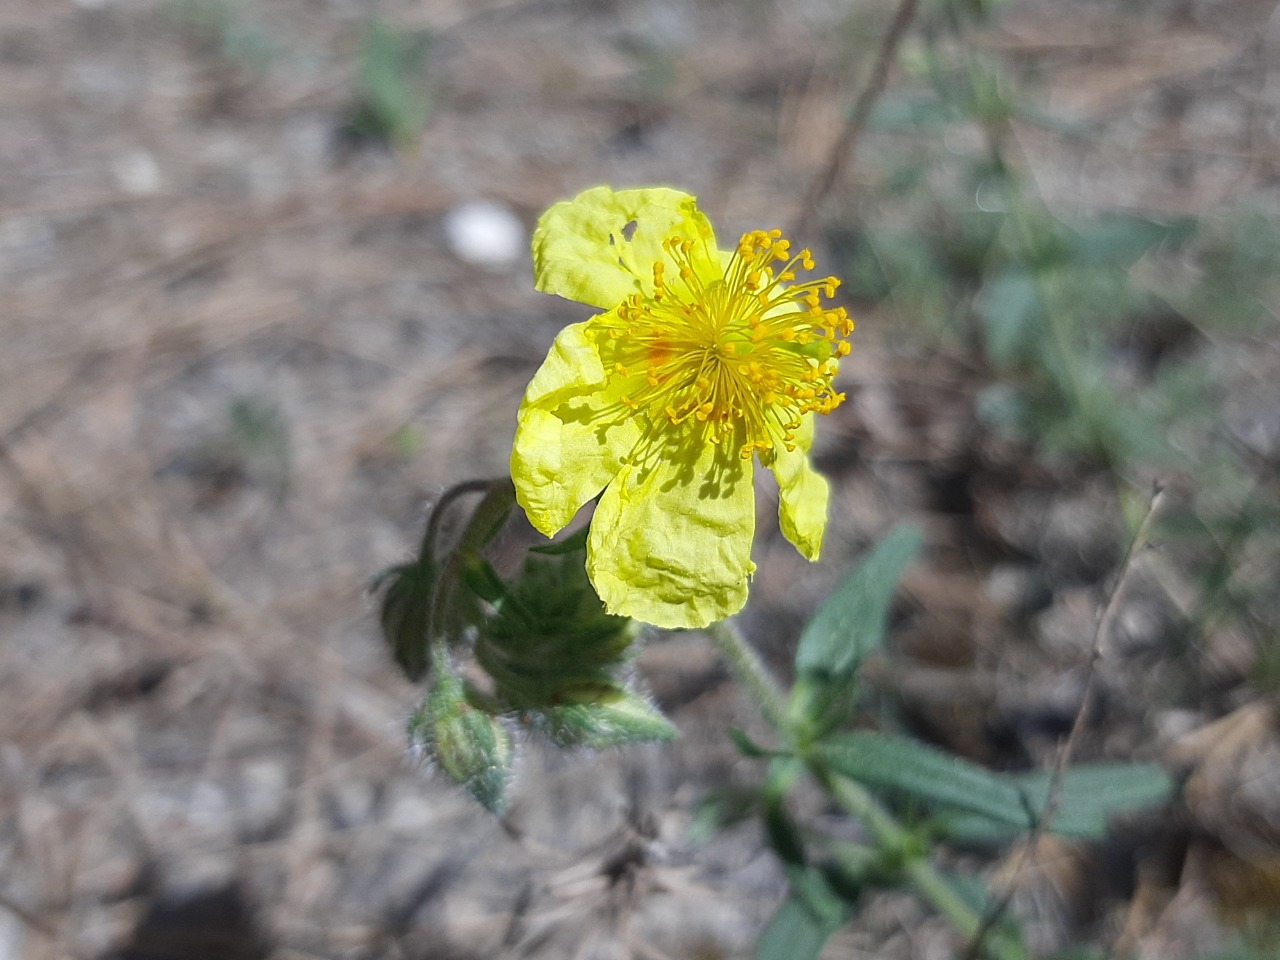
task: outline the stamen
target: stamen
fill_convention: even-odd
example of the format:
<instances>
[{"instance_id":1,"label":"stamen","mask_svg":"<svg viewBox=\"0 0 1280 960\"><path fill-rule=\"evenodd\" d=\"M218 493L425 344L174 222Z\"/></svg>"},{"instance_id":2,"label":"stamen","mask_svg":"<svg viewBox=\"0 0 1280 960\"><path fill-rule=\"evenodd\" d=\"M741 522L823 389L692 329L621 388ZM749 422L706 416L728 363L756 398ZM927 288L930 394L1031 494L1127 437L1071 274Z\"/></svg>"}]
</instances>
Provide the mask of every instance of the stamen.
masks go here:
<instances>
[{"instance_id":1,"label":"stamen","mask_svg":"<svg viewBox=\"0 0 1280 960\"><path fill-rule=\"evenodd\" d=\"M794 432L808 413L831 413L845 398L832 387L840 358L848 355L853 322L842 307L825 307L821 298L831 299L840 282L834 277L795 282L799 271L812 271L816 266L808 247L792 256L790 242L777 230L743 233L724 274L710 272L717 258L708 233L694 239L670 236L661 245L668 258L654 263L652 295L634 294L621 304L597 343L611 379L626 380L629 393L617 395L620 406L649 420L650 428L635 455L643 460L655 455L655 444L671 442L731 443L743 459L777 448L795 449ZM681 282L672 287L665 274L673 265ZM643 385L631 379L636 371L643 371ZM694 253L699 242L710 256Z\"/></svg>"}]
</instances>

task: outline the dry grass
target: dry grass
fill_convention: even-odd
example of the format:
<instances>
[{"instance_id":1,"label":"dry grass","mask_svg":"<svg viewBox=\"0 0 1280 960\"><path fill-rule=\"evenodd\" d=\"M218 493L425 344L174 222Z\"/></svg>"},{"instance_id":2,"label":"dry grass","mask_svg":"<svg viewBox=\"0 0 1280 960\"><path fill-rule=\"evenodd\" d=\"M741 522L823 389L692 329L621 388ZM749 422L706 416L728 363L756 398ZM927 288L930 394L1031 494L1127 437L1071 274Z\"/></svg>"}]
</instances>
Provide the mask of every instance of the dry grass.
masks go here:
<instances>
[{"instance_id":1,"label":"dry grass","mask_svg":"<svg viewBox=\"0 0 1280 960\"><path fill-rule=\"evenodd\" d=\"M388 663L362 590L369 576L407 551L430 498L455 481L504 471L519 395L542 351L577 308L533 293L526 263L489 273L458 261L444 243L442 213L475 196L505 202L529 225L543 207L587 184L669 182L699 194L725 231L794 219L810 178L821 169L889 10L876 8L842 31L824 4L385 3L377 11L395 23L431 29L435 111L414 151L338 147L361 23L354 6L293 1L242 5L237 16L275 49L263 66L239 63L155 1L0 4L0 898L0 959L144 955L134 933L175 938L174 957L712 957L744 955L781 889L780 873L752 831L731 832L694 851L682 833L701 789L747 776L720 732L727 722L754 722L693 637L656 643L643 666L685 734L679 746L585 758L527 752L508 822L500 824L403 760L403 725L415 694ZM848 381L854 400L833 418L823 443L838 488L830 559L812 573L773 537L764 543L750 628L781 663L792 628L861 547L906 514L923 521L941 566L912 587L925 609L957 609L970 630L917 629L917 666L900 682L927 690L913 706L921 729L950 729L952 745L980 757L992 711L1026 707L1088 653L1008 650L1011 626L1000 609L975 609L972 518L952 517L930 492L929 476L969 457L974 377L963 363L898 348L898 334L865 317ZM1280 154L1259 130L1274 122L1274 77L1256 29L1267 9L1134 17L1122 45L1108 13L1017 3L990 47L1039 63L1054 108L1098 121L1101 136L1085 144L1026 129L1018 137L1047 200L1063 208L1118 203L1196 212L1274 182ZM944 956L947 936L889 900L831 956ZM829 219L855 210L867 176L855 163L824 204ZM1116 717L1115 744L1143 742L1142 711Z\"/></svg>"}]
</instances>

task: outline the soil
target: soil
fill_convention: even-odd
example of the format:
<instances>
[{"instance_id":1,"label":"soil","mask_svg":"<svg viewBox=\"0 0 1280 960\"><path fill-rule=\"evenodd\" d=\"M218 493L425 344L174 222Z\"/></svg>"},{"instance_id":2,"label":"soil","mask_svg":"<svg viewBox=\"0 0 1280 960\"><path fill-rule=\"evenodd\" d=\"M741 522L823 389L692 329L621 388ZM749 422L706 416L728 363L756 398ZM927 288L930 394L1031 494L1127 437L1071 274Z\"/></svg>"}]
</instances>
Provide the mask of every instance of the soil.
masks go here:
<instances>
[{"instance_id":1,"label":"soil","mask_svg":"<svg viewBox=\"0 0 1280 960\"><path fill-rule=\"evenodd\" d=\"M793 222L829 155L893 11L889 4L539 0L283 0L220 4L145 0L5 0L0 14L0 958L744 958L787 887L781 869L753 824L693 830L707 791L757 783L762 771L727 739L727 726L768 734L700 634L653 635L637 669L682 734L678 743L585 755L522 742L509 812L500 821L406 755L404 725L422 692L399 675L379 634L368 580L414 548L429 503L456 481L505 473L521 392L558 330L586 309L534 292L527 258L464 259L447 219L471 200L495 203L528 231L542 210L588 186L667 184L695 193L723 235ZM987 374L887 316L851 303L859 327L841 378L850 400L823 423L815 456L834 486L827 549L811 567L776 532L776 494L761 488L756 582L741 626L783 674L800 624L868 546L904 519L925 531L928 553L903 584L890 651L872 678L912 731L966 757L1006 769L1048 765L1079 708L1095 619L1126 544L1114 483L1081 464L1046 466L989 430L974 410ZM980 39L985 51L1025 67L1044 108L1089 128L1087 139L1019 128L1029 174L1049 207L1067 214L1118 207L1206 215L1228 203L1280 208L1274 3L1055 4L1013 0ZM1253 715L1249 648L1224 632L1194 685L1173 640L1180 615L1160 569L1145 560L1134 568L1080 759L1164 759L1200 776L1192 804L1120 831L1113 842L1041 858L1015 905L1044 950L1087 936L1163 958L1200 955L1232 937L1222 879L1256 868L1247 892L1275 881L1275 804L1259 794L1260 821L1228 828L1232 778L1265 765L1275 727ZM421 133L398 145L353 132L361 39L370 16L429 38L422 89L431 106ZM825 957L951 958L963 945L908 895L882 895L828 947ZM1274 350L1225 360L1240 429L1275 456ZM835 233L876 187L871 136L822 200L816 230ZM1228 753L1183 736L1237 716ZM998 884L1006 862L963 856L950 864ZM811 241L820 260L839 261L822 234Z\"/></svg>"}]
</instances>

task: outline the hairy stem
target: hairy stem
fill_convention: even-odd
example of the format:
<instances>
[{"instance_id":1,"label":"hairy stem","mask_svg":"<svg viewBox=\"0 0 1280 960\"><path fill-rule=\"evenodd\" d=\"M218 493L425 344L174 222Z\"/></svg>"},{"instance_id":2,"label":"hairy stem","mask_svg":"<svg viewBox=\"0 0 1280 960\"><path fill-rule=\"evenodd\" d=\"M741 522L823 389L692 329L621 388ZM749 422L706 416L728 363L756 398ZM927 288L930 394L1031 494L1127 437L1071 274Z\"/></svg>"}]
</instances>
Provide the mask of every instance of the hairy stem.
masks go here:
<instances>
[{"instance_id":1,"label":"hairy stem","mask_svg":"<svg viewBox=\"0 0 1280 960\"><path fill-rule=\"evenodd\" d=\"M769 724L777 730L783 731L785 714L785 698L783 692L759 656L733 624L727 621L721 621L706 627L706 632L714 641L737 679L744 685Z\"/></svg>"}]
</instances>

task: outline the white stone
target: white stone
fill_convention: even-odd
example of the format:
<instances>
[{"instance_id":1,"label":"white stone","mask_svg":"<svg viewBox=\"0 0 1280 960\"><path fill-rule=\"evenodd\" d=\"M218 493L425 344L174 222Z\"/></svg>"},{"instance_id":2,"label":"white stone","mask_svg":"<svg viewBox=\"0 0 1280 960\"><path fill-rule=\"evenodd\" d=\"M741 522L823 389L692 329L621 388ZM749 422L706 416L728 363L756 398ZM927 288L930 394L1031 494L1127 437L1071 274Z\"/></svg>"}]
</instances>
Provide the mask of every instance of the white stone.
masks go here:
<instances>
[{"instance_id":1,"label":"white stone","mask_svg":"<svg viewBox=\"0 0 1280 960\"><path fill-rule=\"evenodd\" d=\"M118 159L111 168L121 189L134 196L152 196L159 192L162 185L162 179L159 167L152 154L144 150L136 150Z\"/></svg>"},{"instance_id":2,"label":"white stone","mask_svg":"<svg viewBox=\"0 0 1280 960\"><path fill-rule=\"evenodd\" d=\"M451 251L464 262L490 269L500 269L510 266L525 255L528 241L523 224L509 208L493 201L475 201L453 208L445 215L444 226L446 240Z\"/></svg>"}]
</instances>

